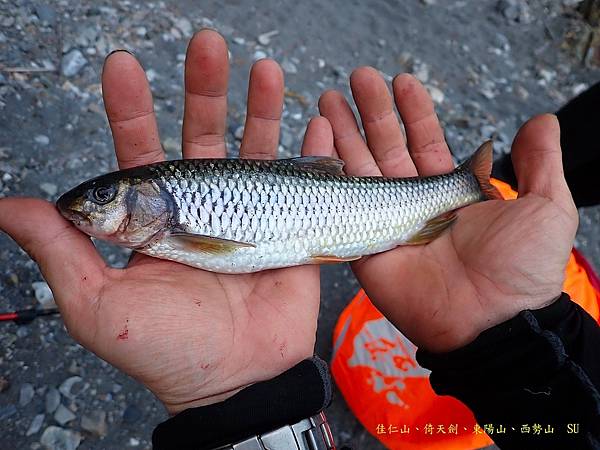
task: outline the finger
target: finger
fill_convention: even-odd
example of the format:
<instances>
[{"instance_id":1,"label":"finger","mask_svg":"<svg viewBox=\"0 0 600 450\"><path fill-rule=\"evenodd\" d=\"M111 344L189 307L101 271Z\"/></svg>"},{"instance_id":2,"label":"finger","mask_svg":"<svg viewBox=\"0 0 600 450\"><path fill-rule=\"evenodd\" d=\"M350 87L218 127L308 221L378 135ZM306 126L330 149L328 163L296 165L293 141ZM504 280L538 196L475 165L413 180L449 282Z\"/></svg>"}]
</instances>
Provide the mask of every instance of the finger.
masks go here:
<instances>
[{"instance_id":1,"label":"finger","mask_svg":"<svg viewBox=\"0 0 600 450\"><path fill-rule=\"evenodd\" d=\"M343 95L336 91L327 91L319 98L319 108L320 112L331 124L334 137L334 145L337 152L341 158L345 163L344 170L349 175L362 176L380 176L381 172L378 167L373 156L369 150L361 135L354 115Z\"/></svg>"},{"instance_id":2,"label":"finger","mask_svg":"<svg viewBox=\"0 0 600 450\"><path fill-rule=\"evenodd\" d=\"M368 145L381 171L384 176L406 177L417 175L417 171L409 155L399 122L394 111L392 98L384 80L376 70L370 67L363 67L354 71L349 79L354 99L358 109Z\"/></svg>"},{"instance_id":3,"label":"finger","mask_svg":"<svg viewBox=\"0 0 600 450\"><path fill-rule=\"evenodd\" d=\"M121 169L147 164L163 160L164 156L160 142L150 89L143 69L134 56L125 51L118 51L109 55L105 61L102 74L102 85L104 102L113 137L117 159Z\"/></svg>"},{"instance_id":4,"label":"finger","mask_svg":"<svg viewBox=\"0 0 600 450\"><path fill-rule=\"evenodd\" d=\"M443 132L434 109L433 101L425 88L416 78L408 74L401 74L394 79L393 84L394 98L407 134L408 147L410 154L420 176L428 176L451 172L454 168L452 157L445 140Z\"/></svg>"},{"instance_id":5,"label":"finger","mask_svg":"<svg viewBox=\"0 0 600 450\"><path fill-rule=\"evenodd\" d=\"M210 30L202 30L193 37L188 46L185 65L185 102L182 137L184 158L223 158L226 154L225 138L227 106L227 92L229 69L228 52L226 42L217 32Z\"/></svg>"},{"instance_id":6,"label":"finger","mask_svg":"<svg viewBox=\"0 0 600 450\"><path fill-rule=\"evenodd\" d=\"M318 116L312 118L308 123L301 150L301 156L318 156L333 157L337 158L333 144L333 132L329 121L323 117Z\"/></svg>"},{"instance_id":7,"label":"finger","mask_svg":"<svg viewBox=\"0 0 600 450\"><path fill-rule=\"evenodd\" d=\"M513 143L511 155L518 183L519 197L530 193L542 196L556 201L566 208L572 209L572 199L564 177L560 144L560 129L556 116L549 114L545 114L533 118L523 125L517 134Z\"/></svg>"},{"instance_id":8,"label":"finger","mask_svg":"<svg viewBox=\"0 0 600 450\"><path fill-rule=\"evenodd\" d=\"M283 73L280 67L275 61L264 59L255 63L251 69L248 92L247 113L244 131L240 151L240 157L252 159L272 159L276 158L279 140L280 122L283 105L284 88Z\"/></svg>"},{"instance_id":9,"label":"finger","mask_svg":"<svg viewBox=\"0 0 600 450\"><path fill-rule=\"evenodd\" d=\"M43 200L23 198L0 198L0 229L9 235L36 261L53 292L62 314L84 320L89 314L89 304L81 299L93 299L103 279L103 271L105 264L89 238L80 232L60 215L53 205Z\"/></svg>"}]
</instances>

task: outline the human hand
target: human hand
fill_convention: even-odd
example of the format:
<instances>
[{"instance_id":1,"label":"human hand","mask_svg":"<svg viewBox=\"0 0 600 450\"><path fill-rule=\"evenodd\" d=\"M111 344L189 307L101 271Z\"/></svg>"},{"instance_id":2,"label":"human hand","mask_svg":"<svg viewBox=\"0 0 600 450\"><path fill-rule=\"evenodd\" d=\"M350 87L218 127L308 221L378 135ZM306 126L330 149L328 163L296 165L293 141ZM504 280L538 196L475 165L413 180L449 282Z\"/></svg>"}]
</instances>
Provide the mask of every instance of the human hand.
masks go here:
<instances>
[{"instance_id":1,"label":"human hand","mask_svg":"<svg viewBox=\"0 0 600 450\"><path fill-rule=\"evenodd\" d=\"M508 201L486 201L459 210L457 222L446 232L428 245L399 247L390 251L362 258L351 265L356 276L376 307L418 346L433 352L449 351L469 343L482 331L508 319L525 309L538 309L550 303L560 295L566 265L578 223L578 216L563 175L558 122L553 115L534 117L521 128L512 146L512 157L519 186L519 199ZM454 165L430 97L424 87L410 75L399 75L393 82L394 99L406 131L406 141L393 108L392 98L382 77L373 68L360 68L353 72L350 80L353 96L359 111L367 142L362 138L352 111L341 94L334 91L324 92L319 101L320 112L331 122L334 134L335 152L346 162L345 169L349 175L398 177L435 175L453 171Z\"/></svg>"},{"instance_id":2,"label":"human hand","mask_svg":"<svg viewBox=\"0 0 600 450\"><path fill-rule=\"evenodd\" d=\"M0 200L0 229L8 233L39 265L54 294L69 333L86 348L146 385L165 405L172 414L187 408L221 401L253 383L271 378L313 355L319 300L319 266L305 266L240 275L229 275L207 272L169 261L134 254L127 268L121 270L107 267L88 238L60 216L54 205L41 200L8 198ZM216 32L205 30L195 35L188 46L185 69L185 107L182 137L184 158L225 157L226 101L229 65L226 42ZM164 160L149 87L143 70L134 57L125 52L115 52L106 59L102 76L105 106L112 131L117 159L121 169ZM241 158L272 159L276 157L283 100L283 76L280 67L273 61L263 60L254 64L250 75L246 124L240 151ZM310 121L303 147L303 155L319 155L318 151L328 153L333 146L330 124L323 117Z\"/></svg>"}]
</instances>

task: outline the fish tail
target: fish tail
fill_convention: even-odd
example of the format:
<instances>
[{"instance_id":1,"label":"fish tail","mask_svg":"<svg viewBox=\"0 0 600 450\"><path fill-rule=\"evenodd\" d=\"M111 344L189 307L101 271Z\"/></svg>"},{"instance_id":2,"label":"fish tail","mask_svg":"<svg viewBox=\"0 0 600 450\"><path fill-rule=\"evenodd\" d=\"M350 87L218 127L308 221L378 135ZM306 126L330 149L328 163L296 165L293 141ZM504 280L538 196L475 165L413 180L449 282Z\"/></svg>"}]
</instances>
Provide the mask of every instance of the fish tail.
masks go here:
<instances>
[{"instance_id":1,"label":"fish tail","mask_svg":"<svg viewBox=\"0 0 600 450\"><path fill-rule=\"evenodd\" d=\"M503 199L499 191L490 182L493 160L493 148L492 141L488 140L482 144L470 158L459 166L456 170L461 170L469 172L473 174L477 180L484 197L489 200L496 199Z\"/></svg>"}]
</instances>

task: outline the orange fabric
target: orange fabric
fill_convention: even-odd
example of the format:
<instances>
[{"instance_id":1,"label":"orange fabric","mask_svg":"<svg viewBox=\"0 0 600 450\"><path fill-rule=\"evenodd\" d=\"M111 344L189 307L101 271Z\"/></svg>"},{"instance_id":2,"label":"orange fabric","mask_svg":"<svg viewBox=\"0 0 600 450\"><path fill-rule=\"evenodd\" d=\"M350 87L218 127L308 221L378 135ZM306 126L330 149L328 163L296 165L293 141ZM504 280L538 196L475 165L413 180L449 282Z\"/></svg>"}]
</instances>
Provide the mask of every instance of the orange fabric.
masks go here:
<instances>
[{"instance_id":1,"label":"orange fabric","mask_svg":"<svg viewBox=\"0 0 600 450\"><path fill-rule=\"evenodd\" d=\"M419 367L415 359L416 348L383 317L361 289L340 316L333 333L334 351L331 366L333 376L349 407L366 429L390 449L409 450L456 450L481 448L491 444L491 439L485 434L477 434L478 426L472 413L467 406L450 396L438 396L431 387L427 371ZM600 284L583 257L574 250L568 262L563 290L599 322ZM506 199L514 199L518 195L508 185L496 180L491 180ZM456 434L449 433L450 425L458 425Z\"/></svg>"}]
</instances>

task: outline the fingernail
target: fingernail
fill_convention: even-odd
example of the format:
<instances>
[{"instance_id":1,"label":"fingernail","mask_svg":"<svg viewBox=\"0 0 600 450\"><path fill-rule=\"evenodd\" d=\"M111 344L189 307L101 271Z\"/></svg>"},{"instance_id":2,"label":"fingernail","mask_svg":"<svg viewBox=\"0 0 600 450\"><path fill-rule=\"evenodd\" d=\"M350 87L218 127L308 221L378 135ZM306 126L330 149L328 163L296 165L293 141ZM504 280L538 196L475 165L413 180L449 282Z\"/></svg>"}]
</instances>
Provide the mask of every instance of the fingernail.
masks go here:
<instances>
[{"instance_id":1,"label":"fingernail","mask_svg":"<svg viewBox=\"0 0 600 450\"><path fill-rule=\"evenodd\" d=\"M109 58L112 55L118 52L124 52L129 54L132 56L134 56L132 52L126 49L116 49L112 51L105 57L105 60Z\"/></svg>"}]
</instances>

